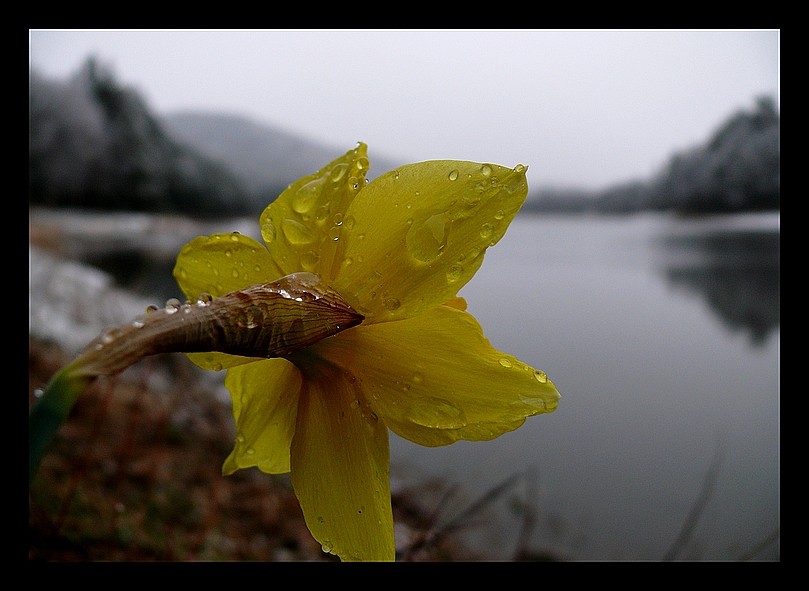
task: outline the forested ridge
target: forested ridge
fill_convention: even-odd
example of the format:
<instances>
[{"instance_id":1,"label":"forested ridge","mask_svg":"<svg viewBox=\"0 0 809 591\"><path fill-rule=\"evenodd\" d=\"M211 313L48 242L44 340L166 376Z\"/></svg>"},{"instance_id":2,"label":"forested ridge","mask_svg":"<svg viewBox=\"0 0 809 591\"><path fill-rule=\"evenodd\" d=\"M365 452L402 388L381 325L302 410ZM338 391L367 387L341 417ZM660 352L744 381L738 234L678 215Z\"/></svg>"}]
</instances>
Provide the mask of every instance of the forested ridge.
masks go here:
<instances>
[{"instance_id":1,"label":"forested ridge","mask_svg":"<svg viewBox=\"0 0 809 591\"><path fill-rule=\"evenodd\" d=\"M173 213L200 216L256 214L291 182L310 172L341 152L233 115L189 113L160 118L151 110L136 90L119 85L112 72L91 56L74 76L64 82L48 80L31 70L29 80L29 204L55 207ZM771 97L759 97L752 109L734 113L702 144L672 155L652 178L628 180L597 191L569 188L531 187L524 211L553 212L626 213L647 210L687 213L729 213L780 209L780 116ZM392 164L375 157L376 170L385 170Z\"/></svg>"}]
</instances>

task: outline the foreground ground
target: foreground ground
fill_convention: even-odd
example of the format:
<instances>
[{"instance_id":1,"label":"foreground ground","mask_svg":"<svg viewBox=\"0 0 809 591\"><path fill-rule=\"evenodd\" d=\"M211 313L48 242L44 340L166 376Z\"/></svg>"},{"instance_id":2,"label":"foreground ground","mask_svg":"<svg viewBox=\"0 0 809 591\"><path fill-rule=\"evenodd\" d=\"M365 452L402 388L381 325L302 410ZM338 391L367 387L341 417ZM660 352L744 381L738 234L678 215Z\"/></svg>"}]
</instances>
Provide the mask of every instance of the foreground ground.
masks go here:
<instances>
[{"instance_id":1,"label":"foreground ground","mask_svg":"<svg viewBox=\"0 0 809 591\"><path fill-rule=\"evenodd\" d=\"M161 355L132 368L114 380L99 381L82 396L44 461L29 494L29 561L333 561L337 558L324 552L307 530L297 501L285 476L270 476L254 470L244 470L223 478L220 465L231 449L233 437L229 407L216 399L185 358ZM435 510L447 487L444 483L422 482L415 488L393 492L398 561L443 561L486 560L485 556L470 552L453 532L435 528ZM29 392L33 392L69 359L57 346L31 338L29 342Z\"/></svg>"}]
</instances>

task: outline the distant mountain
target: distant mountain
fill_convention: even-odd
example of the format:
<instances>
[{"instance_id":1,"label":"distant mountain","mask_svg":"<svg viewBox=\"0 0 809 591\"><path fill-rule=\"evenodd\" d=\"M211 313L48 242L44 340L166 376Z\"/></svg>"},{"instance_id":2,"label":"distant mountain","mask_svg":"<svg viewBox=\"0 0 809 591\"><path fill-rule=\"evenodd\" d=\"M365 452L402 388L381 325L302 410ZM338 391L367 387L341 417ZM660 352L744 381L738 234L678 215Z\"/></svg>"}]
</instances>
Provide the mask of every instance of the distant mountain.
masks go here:
<instances>
[{"instance_id":1,"label":"distant mountain","mask_svg":"<svg viewBox=\"0 0 809 591\"><path fill-rule=\"evenodd\" d=\"M160 120L152 113L139 94L118 84L111 72L90 58L75 75L65 82L48 80L32 71L29 78L29 203L57 207L75 207L88 209L160 212L192 212L198 214L243 213L249 200L247 193L239 180L229 170L205 157L193 148L175 141L166 133Z\"/></svg>"},{"instance_id":2,"label":"distant mountain","mask_svg":"<svg viewBox=\"0 0 809 591\"><path fill-rule=\"evenodd\" d=\"M329 147L238 115L200 112L180 112L167 115L155 115L136 90L120 85L111 71L91 56L74 76L64 82L49 80L32 70L29 79L29 204L56 207L177 213L197 216L226 215L250 215L260 212L291 183L301 177L313 173L355 146ZM389 162L374 155L371 172L377 174L395 168Z\"/></svg>"},{"instance_id":3,"label":"distant mountain","mask_svg":"<svg viewBox=\"0 0 809 591\"><path fill-rule=\"evenodd\" d=\"M682 214L733 213L752 211L780 211L780 117L772 97L763 96L756 99L754 109L732 113L704 143L672 155L657 175L649 179L638 179L622 182L599 191L547 188L534 191L523 208L528 211L545 212L627 213L649 210L674 212Z\"/></svg>"},{"instance_id":4,"label":"distant mountain","mask_svg":"<svg viewBox=\"0 0 809 591\"><path fill-rule=\"evenodd\" d=\"M177 112L163 116L163 122L168 132L177 140L194 147L207 157L224 165L237 176L239 180L262 207L277 196L289 183L318 170L353 147L349 146L332 147L310 141L272 126L258 123L241 115L194 111L196 112ZM384 160L374 157L372 161L372 172L379 174L395 167Z\"/></svg>"}]
</instances>

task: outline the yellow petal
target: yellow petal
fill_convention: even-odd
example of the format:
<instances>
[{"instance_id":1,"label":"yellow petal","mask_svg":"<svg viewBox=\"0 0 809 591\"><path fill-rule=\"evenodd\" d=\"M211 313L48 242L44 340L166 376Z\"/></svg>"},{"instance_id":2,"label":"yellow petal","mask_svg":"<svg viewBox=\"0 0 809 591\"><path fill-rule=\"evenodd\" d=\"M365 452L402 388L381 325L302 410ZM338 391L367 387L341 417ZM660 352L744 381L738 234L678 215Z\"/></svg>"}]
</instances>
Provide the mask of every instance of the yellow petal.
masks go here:
<instances>
[{"instance_id":1,"label":"yellow petal","mask_svg":"<svg viewBox=\"0 0 809 591\"><path fill-rule=\"evenodd\" d=\"M247 236L235 232L230 234L215 234L197 237L184 246L178 256L173 273L175 278L186 297L193 300L205 293L218 297L254 284L269 282L282 276L263 244Z\"/></svg>"},{"instance_id":2,"label":"yellow petal","mask_svg":"<svg viewBox=\"0 0 809 591\"><path fill-rule=\"evenodd\" d=\"M449 306L439 306L424 314L401 321L359 326L316 345L310 350L342 367L349 367L377 415L397 434L419 444L430 446L443 445L459 440L488 440L519 427L528 416L554 411L560 395L544 373L492 347L483 334L480 326L471 314Z\"/></svg>"},{"instance_id":3,"label":"yellow petal","mask_svg":"<svg viewBox=\"0 0 809 591\"><path fill-rule=\"evenodd\" d=\"M291 184L279 197L266 208L260 217L261 233L273 259L283 275L300 271L309 271L317 274L329 282L339 270L345 243L341 238L354 222L346 214L349 204L357 193L365 187L369 164L366 145L361 143L354 149L349 151L314 174L304 177Z\"/></svg>"},{"instance_id":4,"label":"yellow petal","mask_svg":"<svg viewBox=\"0 0 809 591\"><path fill-rule=\"evenodd\" d=\"M223 474L231 474L237 470L254 466L265 472L273 474L290 472L290 448L296 419L298 396L301 386L301 376L296 367L284 359L268 359L229 369L224 383L231 393L236 430L235 447L224 463Z\"/></svg>"},{"instance_id":5,"label":"yellow petal","mask_svg":"<svg viewBox=\"0 0 809 591\"><path fill-rule=\"evenodd\" d=\"M381 322L412 316L449 300L469 281L481 264L485 250L500 239L526 198L527 186L524 165L511 169L496 165L459 161L430 161L404 166L380 176L357 194L345 215L352 220L350 231L347 227L340 238L345 242L342 268L333 286L368 318L367 322Z\"/></svg>"},{"instance_id":6,"label":"yellow petal","mask_svg":"<svg viewBox=\"0 0 809 591\"><path fill-rule=\"evenodd\" d=\"M218 371L245 364L255 362L257 358L232 355L218 352L202 352L200 353L186 353L187 357L198 366L206 370Z\"/></svg>"},{"instance_id":7,"label":"yellow petal","mask_svg":"<svg viewBox=\"0 0 809 591\"><path fill-rule=\"evenodd\" d=\"M389 481L389 459L388 432L384 425L370 409L352 375L316 359L301 359L304 355L295 356L304 378L291 454L291 481L301 505L308 528L326 551L337 555L344 561L366 560L385 561L395 560L395 551Z\"/></svg>"}]
</instances>

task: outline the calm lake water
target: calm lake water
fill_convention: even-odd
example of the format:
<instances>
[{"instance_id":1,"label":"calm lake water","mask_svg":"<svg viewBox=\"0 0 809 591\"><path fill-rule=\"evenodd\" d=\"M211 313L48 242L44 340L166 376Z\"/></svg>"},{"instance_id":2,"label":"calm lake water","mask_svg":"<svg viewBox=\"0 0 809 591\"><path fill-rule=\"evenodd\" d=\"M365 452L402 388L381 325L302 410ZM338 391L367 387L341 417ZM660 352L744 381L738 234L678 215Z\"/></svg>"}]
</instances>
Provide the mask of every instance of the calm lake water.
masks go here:
<instances>
[{"instance_id":1,"label":"calm lake water","mask_svg":"<svg viewBox=\"0 0 809 591\"><path fill-rule=\"evenodd\" d=\"M488 251L482 268L462 292L493 345L546 372L563 396L555 413L529 418L521 428L496 440L425 449L396 438L392 445L394 461L453 480L473 499L517 473L523 478L508 491L529 503L537 518L530 537L530 546L581 560L658 560L666 557L707 560L780 560L780 219L778 214L712 218L690 221L652 215L610 218L518 216L501 242ZM501 524L477 533L487 550L502 549L502 558L512 556L521 526L520 511L503 510L486 516ZM466 505L456 498L456 507L445 512L461 511Z\"/></svg>"},{"instance_id":2,"label":"calm lake water","mask_svg":"<svg viewBox=\"0 0 809 591\"><path fill-rule=\"evenodd\" d=\"M518 546L576 560L658 560L666 558L706 560L780 560L780 217L776 214L715 217L685 220L665 216L595 217L520 214L499 244L488 251L482 268L462 292L493 345L548 373L563 396L555 413L529 418L521 428L490 442L460 442L443 448L425 448L391 436L392 474L395 486L406 486L434 476L457 486L436 511L438 528L460 517L469 540L494 558L511 559ZM166 283L177 248L195 234L235 229L255 236L254 219L215 228L186 228L147 236L152 249L168 236L179 243L163 244L164 258L158 265L132 255L107 257L108 270L126 266L117 276L157 302L178 294L176 285ZM110 229L110 219L83 220L73 245L87 245L97 227ZM502 494L491 495L479 510L463 514L476 501L512 477ZM132 234L143 235L142 218L131 218ZM530 528L523 526L526 509L536 518ZM132 273L136 263L144 269L144 277ZM128 233L116 229L116 238L123 240Z\"/></svg>"}]
</instances>

